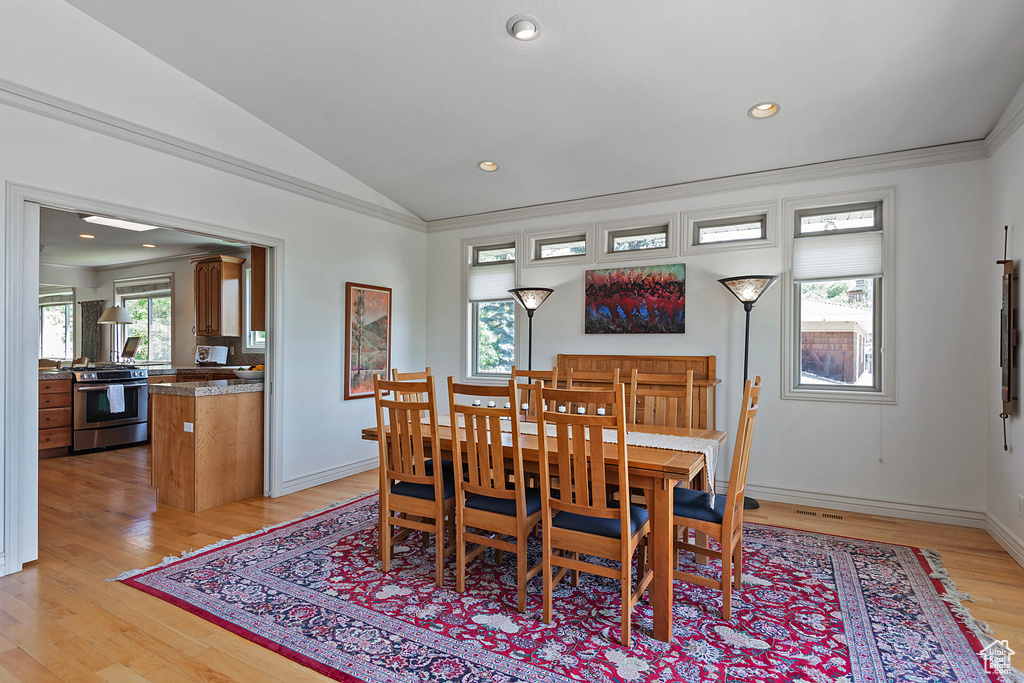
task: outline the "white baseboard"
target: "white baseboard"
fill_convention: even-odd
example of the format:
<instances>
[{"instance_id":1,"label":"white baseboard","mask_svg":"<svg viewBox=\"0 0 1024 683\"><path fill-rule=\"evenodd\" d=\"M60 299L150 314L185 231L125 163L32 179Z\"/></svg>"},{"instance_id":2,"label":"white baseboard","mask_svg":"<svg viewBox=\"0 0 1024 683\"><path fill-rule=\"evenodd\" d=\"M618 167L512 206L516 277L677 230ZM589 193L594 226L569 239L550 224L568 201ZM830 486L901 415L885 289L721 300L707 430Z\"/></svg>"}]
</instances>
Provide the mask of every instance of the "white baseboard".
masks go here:
<instances>
[{"instance_id":1,"label":"white baseboard","mask_svg":"<svg viewBox=\"0 0 1024 683\"><path fill-rule=\"evenodd\" d=\"M281 488L281 495L285 495L330 482L376 468L379 464L379 458L376 456L337 467L324 470L284 481Z\"/></svg>"},{"instance_id":2,"label":"white baseboard","mask_svg":"<svg viewBox=\"0 0 1024 683\"><path fill-rule=\"evenodd\" d=\"M1003 548L1017 563L1024 567L1024 542L998 520L986 513L984 528Z\"/></svg>"},{"instance_id":3,"label":"white baseboard","mask_svg":"<svg viewBox=\"0 0 1024 683\"><path fill-rule=\"evenodd\" d=\"M986 528L986 513L982 510L954 508L902 501L878 499L819 491L812 491L748 483L746 491L747 496L770 501L827 508L847 511L977 528ZM727 491L728 481L716 481L717 491Z\"/></svg>"}]
</instances>

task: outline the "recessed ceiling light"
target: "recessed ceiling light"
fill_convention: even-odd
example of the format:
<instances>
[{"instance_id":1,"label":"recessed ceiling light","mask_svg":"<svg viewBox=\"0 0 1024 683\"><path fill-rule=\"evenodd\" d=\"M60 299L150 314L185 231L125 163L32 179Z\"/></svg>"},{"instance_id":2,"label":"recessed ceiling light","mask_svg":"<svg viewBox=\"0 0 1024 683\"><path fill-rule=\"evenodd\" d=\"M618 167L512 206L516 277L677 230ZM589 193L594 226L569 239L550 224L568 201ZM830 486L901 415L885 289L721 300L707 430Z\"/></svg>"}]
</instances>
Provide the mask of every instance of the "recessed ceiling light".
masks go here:
<instances>
[{"instance_id":1,"label":"recessed ceiling light","mask_svg":"<svg viewBox=\"0 0 1024 683\"><path fill-rule=\"evenodd\" d=\"M86 222L135 231L147 231L159 228L159 226L144 224L117 218L87 214L79 214L79 217Z\"/></svg>"},{"instance_id":2,"label":"recessed ceiling light","mask_svg":"<svg viewBox=\"0 0 1024 683\"><path fill-rule=\"evenodd\" d=\"M540 28L539 23L536 18L523 14L517 14L509 19L506 25L506 29L511 36L517 40L526 41L534 39L539 33Z\"/></svg>"},{"instance_id":3,"label":"recessed ceiling light","mask_svg":"<svg viewBox=\"0 0 1024 683\"><path fill-rule=\"evenodd\" d=\"M156 245L152 244L145 243L141 245L146 248L156 248Z\"/></svg>"},{"instance_id":4,"label":"recessed ceiling light","mask_svg":"<svg viewBox=\"0 0 1024 683\"><path fill-rule=\"evenodd\" d=\"M748 110L748 114L751 118L760 119L772 117L779 112L779 107L777 104L769 102L763 102L752 107Z\"/></svg>"},{"instance_id":5,"label":"recessed ceiling light","mask_svg":"<svg viewBox=\"0 0 1024 683\"><path fill-rule=\"evenodd\" d=\"M489 172L493 172L498 170L498 164L492 161L485 160L478 163L478 168L483 171Z\"/></svg>"},{"instance_id":6,"label":"recessed ceiling light","mask_svg":"<svg viewBox=\"0 0 1024 683\"><path fill-rule=\"evenodd\" d=\"M90 234L81 234L79 235L81 238L88 239L95 239L95 236Z\"/></svg>"}]
</instances>

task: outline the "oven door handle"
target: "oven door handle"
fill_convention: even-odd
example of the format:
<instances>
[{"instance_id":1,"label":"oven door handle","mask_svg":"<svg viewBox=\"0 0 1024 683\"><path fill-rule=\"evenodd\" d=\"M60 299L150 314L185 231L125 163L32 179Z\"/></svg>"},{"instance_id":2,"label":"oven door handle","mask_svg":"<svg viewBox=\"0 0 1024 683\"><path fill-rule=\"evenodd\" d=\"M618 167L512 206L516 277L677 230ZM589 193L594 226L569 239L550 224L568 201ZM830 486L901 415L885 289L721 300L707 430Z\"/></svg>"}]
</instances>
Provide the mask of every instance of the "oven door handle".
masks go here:
<instances>
[{"instance_id":1,"label":"oven door handle","mask_svg":"<svg viewBox=\"0 0 1024 683\"><path fill-rule=\"evenodd\" d=\"M94 386L81 386L76 389L80 392L99 391L106 391L109 385L105 384L104 385ZM143 382L139 383L123 384L121 386L128 388L133 387L138 387L147 386L149 382Z\"/></svg>"}]
</instances>

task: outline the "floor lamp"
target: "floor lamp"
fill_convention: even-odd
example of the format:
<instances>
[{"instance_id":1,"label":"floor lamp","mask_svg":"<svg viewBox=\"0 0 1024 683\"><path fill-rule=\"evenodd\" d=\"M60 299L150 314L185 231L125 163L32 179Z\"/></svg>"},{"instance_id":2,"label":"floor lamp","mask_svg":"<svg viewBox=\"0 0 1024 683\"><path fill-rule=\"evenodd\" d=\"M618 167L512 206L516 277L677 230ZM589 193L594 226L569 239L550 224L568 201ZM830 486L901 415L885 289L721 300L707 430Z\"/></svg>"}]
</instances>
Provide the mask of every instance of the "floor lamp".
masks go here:
<instances>
[{"instance_id":1,"label":"floor lamp","mask_svg":"<svg viewBox=\"0 0 1024 683\"><path fill-rule=\"evenodd\" d=\"M526 287L507 290L515 299L527 312L529 324L528 331L528 370L532 372L532 321L534 313L553 291L553 289L536 287Z\"/></svg>"},{"instance_id":2,"label":"floor lamp","mask_svg":"<svg viewBox=\"0 0 1024 683\"><path fill-rule=\"evenodd\" d=\"M131 315L123 306L115 305L105 310L97 321L100 324L111 325L111 330L110 357L112 362L115 361L115 325L120 325L129 324L133 322Z\"/></svg>"},{"instance_id":3,"label":"floor lamp","mask_svg":"<svg viewBox=\"0 0 1024 683\"><path fill-rule=\"evenodd\" d=\"M743 305L745 313L744 360L743 376L745 385L748 378L750 314L754 304L763 294L779 277L772 275L750 275L719 279L719 282L729 289ZM744 509L756 509L760 507L758 501L749 497L744 498Z\"/></svg>"}]
</instances>

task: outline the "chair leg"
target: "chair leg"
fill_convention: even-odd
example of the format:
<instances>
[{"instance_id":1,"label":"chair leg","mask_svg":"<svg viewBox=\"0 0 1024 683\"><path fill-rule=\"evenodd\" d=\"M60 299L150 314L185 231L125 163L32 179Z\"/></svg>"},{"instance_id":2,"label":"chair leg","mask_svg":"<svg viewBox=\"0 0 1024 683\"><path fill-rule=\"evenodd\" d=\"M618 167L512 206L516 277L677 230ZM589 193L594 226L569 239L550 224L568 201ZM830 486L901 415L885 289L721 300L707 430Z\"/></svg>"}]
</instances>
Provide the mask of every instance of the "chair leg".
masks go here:
<instances>
[{"instance_id":1,"label":"chair leg","mask_svg":"<svg viewBox=\"0 0 1024 683\"><path fill-rule=\"evenodd\" d=\"M459 523L456 533L456 591L459 593L465 593L465 575L466 553L466 544L464 538L464 527Z\"/></svg>"},{"instance_id":2,"label":"chair leg","mask_svg":"<svg viewBox=\"0 0 1024 683\"><path fill-rule=\"evenodd\" d=\"M518 587L517 596L517 609L519 613L525 613L526 609L527 590L526 581L527 570L526 541L525 537L521 537L517 539L518 550L517 555L517 583Z\"/></svg>"},{"instance_id":3,"label":"chair leg","mask_svg":"<svg viewBox=\"0 0 1024 683\"><path fill-rule=\"evenodd\" d=\"M742 573L743 561L742 556L743 552L742 539L742 534L738 539L738 544L734 549L733 554L735 570L734 586L736 590L742 590Z\"/></svg>"},{"instance_id":4,"label":"chair leg","mask_svg":"<svg viewBox=\"0 0 1024 683\"><path fill-rule=\"evenodd\" d=\"M435 530L435 585L440 587L443 586L444 558L445 543L444 536L444 521L438 518Z\"/></svg>"},{"instance_id":5,"label":"chair leg","mask_svg":"<svg viewBox=\"0 0 1024 683\"><path fill-rule=\"evenodd\" d=\"M542 619L544 623L549 624L552 622L552 612L553 590L554 584L552 572L552 563L550 542L548 536L544 536L543 552L542 557L543 589L543 602Z\"/></svg>"},{"instance_id":6,"label":"chair leg","mask_svg":"<svg viewBox=\"0 0 1024 683\"><path fill-rule=\"evenodd\" d=\"M571 585L574 587L579 587L580 579L580 572L574 568L571 572ZM575 560L579 559L579 553L572 553L571 559Z\"/></svg>"},{"instance_id":7,"label":"chair leg","mask_svg":"<svg viewBox=\"0 0 1024 683\"><path fill-rule=\"evenodd\" d=\"M622 607L621 622L621 642L624 647L629 648L631 644L631 576L632 571L631 566L631 562L622 562L623 572L620 580L621 584L621 603Z\"/></svg>"},{"instance_id":8,"label":"chair leg","mask_svg":"<svg viewBox=\"0 0 1024 683\"><path fill-rule=\"evenodd\" d=\"M391 529L390 524L387 519L388 515L386 510L382 508L379 531L379 551L382 567L382 572L387 572L390 570L391 548Z\"/></svg>"},{"instance_id":9,"label":"chair leg","mask_svg":"<svg viewBox=\"0 0 1024 683\"><path fill-rule=\"evenodd\" d=\"M731 620L731 599L732 577L732 550L723 541L722 548L722 559L721 563L722 571L722 575L721 579L723 596L723 606L722 613L725 620Z\"/></svg>"}]
</instances>

